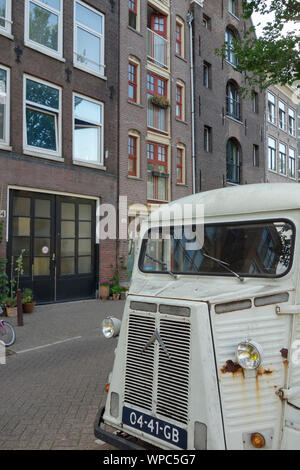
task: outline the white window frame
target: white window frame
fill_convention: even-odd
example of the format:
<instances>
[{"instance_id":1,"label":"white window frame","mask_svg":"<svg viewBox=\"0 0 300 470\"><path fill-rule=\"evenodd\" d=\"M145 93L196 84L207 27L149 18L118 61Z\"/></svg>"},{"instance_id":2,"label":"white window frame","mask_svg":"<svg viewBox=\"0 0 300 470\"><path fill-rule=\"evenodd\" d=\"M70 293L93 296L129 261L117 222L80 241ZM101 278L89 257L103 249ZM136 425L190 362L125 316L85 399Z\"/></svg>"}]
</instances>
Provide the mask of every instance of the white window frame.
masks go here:
<instances>
[{"instance_id":1,"label":"white window frame","mask_svg":"<svg viewBox=\"0 0 300 470\"><path fill-rule=\"evenodd\" d=\"M23 84L23 153L29 155L55 160L64 161L62 157L62 88L50 82L45 81L33 76L28 75L24 73ZM33 146L27 144L27 133L26 110L27 106L26 93L26 83L27 79L34 81L58 90L59 92L59 110L55 109L42 105L35 103L28 102L29 107L31 103L34 107L38 106L48 114L58 114L57 122L56 123L57 127L56 132L56 141L57 151L48 150Z\"/></svg>"},{"instance_id":2,"label":"white window frame","mask_svg":"<svg viewBox=\"0 0 300 470\"><path fill-rule=\"evenodd\" d=\"M60 12L39 0L25 0L25 5L24 28L24 44L28 47L35 49L42 53L63 61L65 61L62 56L63 50L62 51L63 45L63 1L65 0L61 0L61 5ZM45 9L58 16L58 50L56 51L48 47L34 41L30 39L29 34L29 9L30 2L34 3L38 6Z\"/></svg>"},{"instance_id":3,"label":"white window frame","mask_svg":"<svg viewBox=\"0 0 300 470\"><path fill-rule=\"evenodd\" d=\"M289 178L294 179L296 179L296 173L297 175L296 166L296 152L294 148L290 147L289 146L288 161L288 174ZM291 167L290 163L292 159L294 163L294 176L291 175Z\"/></svg>"},{"instance_id":4,"label":"white window frame","mask_svg":"<svg viewBox=\"0 0 300 470\"><path fill-rule=\"evenodd\" d=\"M288 110L288 129L289 135L294 136L295 136L296 132L296 111L290 108ZM293 130L291 133L290 121L290 117L293 121Z\"/></svg>"},{"instance_id":5,"label":"white window frame","mask_svg":"<svg viewBox=\"0 0 300 470\"><path fill-rule=\"evenodd\" d=\"M96 168L105 169L104 162L104 103L100 101L96 100L84 95L77 93L73 93L72 106L72 143L73 141L72 150L72 160L73 164ZM78 97L96 104L101 106L102 110L102 123L100 124L91 120L89 122L100 128L99 129L101 145L98 149L98 162L91 162L84 160L74 159L74 154L75 132L75 98Z\"/></svg>"},{"instance_id":6,"label":"white window frame","mask_svg":"<svg viewBox=\"0 0 300 470\"><path fill-rule=\"evenodd\" d=\"M286 105L283 101L279 100L278 101L278 124L280 129L284 131L286 131L287 127L286 124L287 114L286 109L287 109ZM284 115L284 119L283 126L281 126L280 111L282 111Z\"/></svg>"},{"instance_id":7,"label":"white window frame","mask_svg":"<svg viewBox=\"0 0 300 470\"><path fill-rule=\"evenodd\" d=\"M267 95L268 104L267 108L267 112L268 116L267 115L268 122L269 122L274 125L276 125L276 100L275 95L271 94L273 93L268 92ZM272 113L272 117L275 119L273 120L270 119L269 107L269 103L271 103L272 107L272 110L274 110L274 113Z\"/></svg>"},{"instance_id":8,"label":"white window frame","mask_svg":"<svg viewBox=\"0 0 300 470\"><path fill-rule=\"evenodd\" d=\"M78 68L84 71L104 79L106 79L105 72L106 67L105 62L105 16L103 13L80 0L74 0L73 17L74 21L73 34L73 63L74 67ZM102 73L95 70L87 65L77 61L76 57L77 55L77 26L94 35L101 39L101 58L100 69L102 69ZM99 33L76 21L76 5L77 3L88 9L98 15L102 17L103 34L99 34Z\"/></svg>"},{"instance_id":9,"label":"white window frame","mask_svg":"<svg viewBox=\"0 0 300 470\"><path fill-rule=\"evenodd\" d=\"M11 33L12 19L11 0L6 0L6 14L5 18L1 18L5 20L5 25L4 27L0 26L0 34L4 35L10 38L11 39L13 39L13 37Z\"/></svg>"},{"instance_id":10,"label":"white window frame","mask_svg":"<svg viewBox=\"0 0 300 470\"><path fill-rule=\"evenodd\" d=\"M279 174L286 176L287 174L287 147L285 143L279 142L278 147L278 152L279 160L278 164L279 168L278 167ZM285 159L285 170L283 173L281 170L281 163L282 155L284 155ZM282 150L282 149L284 149L283 153Z\"/></svg>"},{"instance_id":11,"label":"white window frame","mask_svg":"<svg viewBox=\"0 0 300 470\"><path fill-rule=\"evenodd\" d=\"M268 137L268 167L269 171L276 172L277 170L277 140L272 137ZM270 154L270 149L273 150L274 150L274 158L275 168L272 168L271 162L272 164L272 157L271 159L272 151ZM273 141L275 146L273 148L270 144L270 141Z\"/></svg>"},{"instance_id":12,"label":"white window frame","mask_svg":"<svg viewBox=\"0 0 300 470\"><path fill-rule=\"evenodd\" d=\"M1 69L5 70L6 74L6 83L5 106L4 135L4 139L0 140L0 148L6 149L7 150L11 150L10 143L10 69L0 64L0 69ZM0 101L1 99L1 93L0 95Z\"/></svg>"}]
</instances>

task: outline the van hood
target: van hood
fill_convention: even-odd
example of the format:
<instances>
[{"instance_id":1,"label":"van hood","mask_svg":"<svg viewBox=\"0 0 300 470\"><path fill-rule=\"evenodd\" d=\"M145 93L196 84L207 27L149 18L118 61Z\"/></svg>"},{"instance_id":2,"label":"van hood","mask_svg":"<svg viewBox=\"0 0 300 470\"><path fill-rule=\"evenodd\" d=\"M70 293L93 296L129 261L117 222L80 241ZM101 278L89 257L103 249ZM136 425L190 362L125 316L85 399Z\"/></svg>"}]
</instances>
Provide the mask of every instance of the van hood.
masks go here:
<instances>
[{"instance_id":1,"label":"van hood","mask_svg":"<svg viewBox=\"0 0 300 470\"><path fill-rule=\"evenodd\" d=\"M178 279L166 278L151 276L151 279L137 278L132 282L130 289L130 294L138 296L178 299L186 300L201 301L212 303L219 303L242 299L250 297L267 295L294 290L294 286L291 280L275 279L268 280L262 279L247 278L242 282L237 279L227 277L221 278L215 277L199 279L189 279L185 276L179 276Z\"/></svg>"}]
</instances>

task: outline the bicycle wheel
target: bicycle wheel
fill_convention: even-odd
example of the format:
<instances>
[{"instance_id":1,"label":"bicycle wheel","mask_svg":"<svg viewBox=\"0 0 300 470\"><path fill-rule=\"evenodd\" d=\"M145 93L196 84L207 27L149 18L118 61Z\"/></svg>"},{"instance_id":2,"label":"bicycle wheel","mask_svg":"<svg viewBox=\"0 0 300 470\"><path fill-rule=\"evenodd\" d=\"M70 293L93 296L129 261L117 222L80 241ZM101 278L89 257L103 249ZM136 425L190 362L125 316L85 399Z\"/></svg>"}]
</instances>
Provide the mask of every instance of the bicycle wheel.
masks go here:
<instances>
[{"instance_id":1,"label":"bicycle wheel","mask_svg":"<svg viewBox=\"0 0 300 470\"><path fill-rule=\"evenodd\" d=\"M15 332L12 326L7 322L6 321L2 321L0 324L0 341L1 341L6 345L4 346L8 347L14 344L15 340Z\"/></svg>"}]
</instances>

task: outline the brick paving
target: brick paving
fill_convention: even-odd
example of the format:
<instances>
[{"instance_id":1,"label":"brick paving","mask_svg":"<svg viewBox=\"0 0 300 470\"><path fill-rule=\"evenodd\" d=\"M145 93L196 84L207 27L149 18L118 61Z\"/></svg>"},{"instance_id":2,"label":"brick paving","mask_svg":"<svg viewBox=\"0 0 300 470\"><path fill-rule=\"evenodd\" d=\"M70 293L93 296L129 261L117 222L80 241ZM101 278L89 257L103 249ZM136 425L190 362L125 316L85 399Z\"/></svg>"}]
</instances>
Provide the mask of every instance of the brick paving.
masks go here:
<instances>
[{"instance_id":1,"label":"brick paving","mask_svg":"<svg viewBox=\"0 0 300 470\"><path fill-rule=\"evenodd\" d=\"M93 423L100 404L105 396L104 389L108 374L112 367L117 340L106 340L100 334L101 321L109 312L121 318L124 302L113 302L88 301L37 307L35 313L24 317L25 327L16 327L17 340L7 357L7 365L0 365L0 449L46 449L102 450L110 448L97 442L93 432ZM16 323L16 319L10 319L11 323Z\"/></svg>"}]
</instances>

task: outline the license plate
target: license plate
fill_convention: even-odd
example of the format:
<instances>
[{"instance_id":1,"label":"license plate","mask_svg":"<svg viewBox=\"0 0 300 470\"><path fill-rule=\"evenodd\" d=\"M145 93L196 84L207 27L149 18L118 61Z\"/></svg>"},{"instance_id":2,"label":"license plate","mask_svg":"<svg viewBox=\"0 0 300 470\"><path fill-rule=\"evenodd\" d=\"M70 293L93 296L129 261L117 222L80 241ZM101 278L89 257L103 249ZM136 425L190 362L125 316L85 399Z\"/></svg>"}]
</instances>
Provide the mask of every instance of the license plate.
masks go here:
<instances>
[{"instance_id":1,"label":"license plate","mask_svg":"<svg viewBox=\"0 0 300 470\"><path fill-rule=\"evenodd\" d=\"M141 412L123 406L123 414L122 418L123 424L134 428L163 440L185 450L187 446L187 431L180 428L169 423Z\"/></svg>"}]
</instances>

